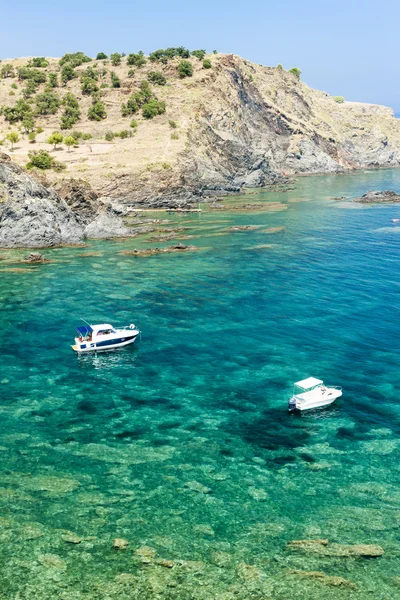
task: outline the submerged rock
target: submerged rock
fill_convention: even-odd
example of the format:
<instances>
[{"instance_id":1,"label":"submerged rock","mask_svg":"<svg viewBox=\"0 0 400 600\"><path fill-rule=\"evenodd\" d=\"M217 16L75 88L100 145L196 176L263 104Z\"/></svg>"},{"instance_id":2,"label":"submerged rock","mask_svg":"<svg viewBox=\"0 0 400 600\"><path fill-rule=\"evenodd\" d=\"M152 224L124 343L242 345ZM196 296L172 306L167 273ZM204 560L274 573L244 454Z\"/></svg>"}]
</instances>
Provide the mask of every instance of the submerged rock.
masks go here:
<instances>
[{"instance_id":1,"label":"submerged rock","mask_svg":"<svg viewBox=\"0 0 400 600\"><path fill-rule=\"evenodd\" d=\"M141 250L135 249L131 251L127 250L119 252L120 254L130 256L151 256L164 253L183 252L190 251L194 251L198 248L194 246L187 246L180 243L175 245L163 248L159 248L145 249Z\"/></svg>"},{"instance_id":2,"label":"submerged rock","mask_svg":"<svg viewBox=\"0 0 400 600\"><path fill-rule=\"evenodd\" d=\"M209 494L213 491L211 489L205 486L198 482L193 480L185 483L184 486L190 490L193 491L203 494Z\"/></svg>"},{"instance_id":3,"label":"submerged rock","mask_svg":"<svg viewBox=\"0 0 400 600\"><path fill-rule=\"evenodd\" d=\"M360 557L364 558L371 557L378 557L383 555L384 551L381 546L373 544L363 544L349 545L333 543L329 544L328 540L324 539L318 539L314 540L295 540L287 544L287 548L291 550L297 550L304 553L317 554L324 556L339 557Z\"/></svg>"},{"instance_id":4,"label":"submerged rock","mask_svg":"<svg viewBox=\"0 0 400 600\"><path fill-rule=\"evenodd\" d=\"M152 548L148 546L143 546L141 547L136 549L135 552L135 556L139 559L142 564L148 564L152 563L157 554L155 550Z\"/></svg>"},{"instance_id":5,"label":"submerged rock","mask_svg":"<svg viewBox=\"0 0 400 600\"><path fill-rule=\"evenodd\" d=\"M347 587L352 589L356 589L356 585L353 583L341 577L337 576L329 576L322 572L318 571L309 571L293 570L289 570L290 574L299 576L299 577L316 580L321 583L328 586L339 587Z\"/></svg>"},{"instance_id":6,"label":"submerged rock","mask_svg":"<svg viewBox=\"0 0 400 600\"><path fill-rule=\"evenodd\" d=\"M115 538L113 542L113 548L117 550L125 550L129 545L129 541L125 539L121 538Z\"/></svg>"},{"instance_id":7,"label":"submerged rock","mask_svg":"<svg viewBox=\"0 0 400 600\"><path fill-rule=\"evenodd\" d=\"M44 566L57 569L61 571L65 571L67 566L65 561L61 559L61 557L55 554L43 554L38 557L39 562Z\"/></svg>"}]
</instances>

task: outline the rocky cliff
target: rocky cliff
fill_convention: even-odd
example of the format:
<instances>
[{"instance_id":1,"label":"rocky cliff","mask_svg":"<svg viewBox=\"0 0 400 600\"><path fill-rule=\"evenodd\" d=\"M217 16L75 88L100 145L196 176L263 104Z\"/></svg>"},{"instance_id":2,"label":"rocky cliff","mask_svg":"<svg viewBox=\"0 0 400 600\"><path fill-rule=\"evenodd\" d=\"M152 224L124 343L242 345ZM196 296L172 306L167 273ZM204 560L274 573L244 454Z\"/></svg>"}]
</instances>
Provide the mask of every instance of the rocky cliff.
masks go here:
<instances>
[{"instance_id":1,"label":"rocky cliff","mask_svg":"<svg viewBox=\"0 0 400 600\"><path fill-rule=\"evenodd\" d=\"M80 102L81 118L74 128L92 136L90 140L78 145L70 152L62 148L54 153L68 167L62 174L49 172L49 180L55 181L71 177L86 180L99 196L118 198L122 202L158 206L177 205L216 194L239 191L244 186L261 186L278 180L282 175L338 172L347 169L395 166L400 165L400 122L389 108L354 102L338 103L326 93L312 89L284 69L253 64L237 56L220 54L209 56L213 67L205 70L197 58L192 57L193 76L180 79L177 70L179 59L172 59L166 64L149 62L132 72L124 58L119 66L113 67L106 61L93 61L88 64L102 71L103 82L100 92L107 111L107 118L98 122L87 120L87 111L91 104L91 98L81 92L79 76L54 91L62 98L67 91L74 93ZM132 137L106 142L105 133L129 129L130 117L121 117L121 105L155 69L163 73L167 85L152 87L158 98L166 103L166 113L147 120L139 113L135 115L137 124ZM12 158L21 165L26 165L28 151L34 148L52 150L46 142L47 135L59 127L61 106L56 114L38 116L36 122L45 130L37 136L34 146L25 138L17 142ZM10 106L21 97L20 81L10 77L0 81L0 104ZM121 80L120 88L112 88L107 82L112 69ZM50 59L47 69L59 75L60 67L57 59ZM12 61L15 68L27 64L27 59ZM6 132L8 125L0 116L0 131ZM10 96L11 84L18 82L14 98ZM77 75L88 67L86 63L76 68Z\"/></svg>"}]
</instances>

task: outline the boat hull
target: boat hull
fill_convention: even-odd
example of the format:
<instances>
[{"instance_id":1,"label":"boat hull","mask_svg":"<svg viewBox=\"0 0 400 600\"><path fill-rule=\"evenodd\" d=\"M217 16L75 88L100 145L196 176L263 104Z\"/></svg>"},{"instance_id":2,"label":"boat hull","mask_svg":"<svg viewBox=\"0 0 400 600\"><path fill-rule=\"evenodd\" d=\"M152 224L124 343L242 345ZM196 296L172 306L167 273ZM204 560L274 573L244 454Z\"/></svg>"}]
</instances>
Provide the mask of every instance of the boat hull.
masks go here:
<instances>
[{"instance_id":1,"label":"boat hull","mask_svg":"<svg viewBox=\"0 0 400 600\"><path fill-rule=\"evenodd\" d=\"M325 394L318 397L310 398L304 398L293 396L289 401L289 411L297 410L302 412L303 411L321 408L329 406L335 402L342 395L342 391L337 389L329 389L328 387Z\"/></svg>"},{"instance_id":2,"label":"boat hull","mask_svg":"<svg viewBox=\"0 0 400 600\"><path fill-rule=\"evenodd\" d=\"M77 343L77 344L71 346L74 351L79 353L90 352L94 352L112 350L126 346L134 343L140 333L136 332L131 335L127 335L118 339L112 340L108 340L92 342L88 342L81 344Z\"/></svg>"}]
</instances>

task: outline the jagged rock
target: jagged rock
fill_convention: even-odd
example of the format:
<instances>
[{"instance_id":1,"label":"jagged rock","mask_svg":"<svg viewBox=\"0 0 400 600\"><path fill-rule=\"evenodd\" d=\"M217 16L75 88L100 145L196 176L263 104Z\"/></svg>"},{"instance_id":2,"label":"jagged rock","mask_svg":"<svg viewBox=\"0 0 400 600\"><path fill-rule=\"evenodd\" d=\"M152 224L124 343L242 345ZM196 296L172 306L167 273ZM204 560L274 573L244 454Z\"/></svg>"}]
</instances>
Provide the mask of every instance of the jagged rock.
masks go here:
<instances>
[{"instance_id":1,"label":"jagged rock","mask_svg":"<svg viewBox=\"0 0 400 600\"><path fill-rule=\"evenodd\" d=\"M0 196L4 196L4 201L0 203L0 247L37 247L54 246L66 243L78 243L83 235L83 231L69 207L57 194L54 190L46 188L24 172L21 168L10 162L0 162Z\"/></svg>"},{"instance_id":2,"label":"jagged rock","mask_svg":"<svg viewBox=\"0 0 400 600\"><path fill-rule=\"evenodd\" d=\"M354 202L362 203L366 204L379 203L400 203L400 195L393 191L386 190L384 191L369 191L365 194L358 198L354 199Z\"/></svg>"},{"instance_id":3,"label":"jagged rock","mask_svg":"<svg viewBox=\"0 0 400 600\"><path fill-rule=\"evenodd\" d=\"M154 549L147 546L143 546L135 550L135 554L138 558L142 564L151 564L156 556L156 552Z\"/></svg>"},{"instance_id":4,"label":"jagged rock","mask_svg":"<svg viewBox=\"0 0 400 600\"><path fill-rule=\"evenodd\" d=\"M129 541L125 539L121 538L115 538L113 542L113 548L117 550L125 550L129 545Z\"/></svg>"},{"instance_id":5,"label":"jagged rock","mask_svg":"<svg viewBox=\"0 0 400 600\"><path fill-rule=\"evenodd\" d=\"M0 153L0 162L11 162L11 158L8 154L1 152Z\"/></svg>"},{"instance_id":6,"label":"jagged rock","mask_svg":"<svg viewBox=\"0 0 400 600\"><path fill-rule=\"evenodd\" d=\"M96 217L98 209L98 196L86 181L71 178L73 179L63 180L56 185L55 188L58 193L71 209L76 216L79 223L87 224Z\"/></svg>"},{"instance_id":7,"label":"jagged rock","mask_svg":"<svg viewBox=\"0 0 400 600\"><path fill-rule=\"evenodd\" d=\"M41 254L37 252L32 252L34 253L31 253L25 257L24 262L32 263L36 263L51 262L47 259Z\"/></svg>"}]
</instances>

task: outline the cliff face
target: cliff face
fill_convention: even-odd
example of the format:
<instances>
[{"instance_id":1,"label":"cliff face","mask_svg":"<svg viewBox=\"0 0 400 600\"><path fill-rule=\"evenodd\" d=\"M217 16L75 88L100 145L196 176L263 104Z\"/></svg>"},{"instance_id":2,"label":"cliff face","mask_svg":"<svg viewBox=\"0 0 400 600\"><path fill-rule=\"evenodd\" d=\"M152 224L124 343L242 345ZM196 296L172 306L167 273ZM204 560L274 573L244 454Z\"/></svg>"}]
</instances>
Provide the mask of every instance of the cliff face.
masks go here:
<instances>
[{"instance_id":1,"label":"cliff face","mask_svg":"<svg viewBox=\"0 0 400 600\"><path fill-rule=\"evenodd\" d=\"M87 64L107 72L103 81L108 82L109 70L114 70L121 80L121 88L107 87L101 90L108 118L99 122L89 121L86 116L92 100L81 93L78 77L56 91L60 98L67 92L73 92L79 99L82 119L74 127L93 138L68 152L63 148L56 152L56 157L68 166L63 174L48 172L50 182L70 177L84 179L99 196L118 198L121 203L169 206L179 205L215 194L240 191L243 186L260 186L276 181L282 176L294 174L333 173L346 169L396 166L400 165L400 122L389 108L353 102L336 103L328 94L312 89L285 70L253 64L234 55L211 55L212 68L205 70L199 60L191 58L194 69L193 77L179 79L177 72L178 59L170 60L167 65L148 63L132 75L125 61L117 68L97 60ZM121 106L152 70L162 71L168 83L164 86L151 85L159 100L166 101L166 113L148 121L139 113L135 115L138 125L132 137L107 142L104 138L105 132L129 129L131 117L121 117ZM13 152L13 159L21 165L26 165L28 151L34 148L53 151L46 141L49 134L59 127L61 107L57 114L37 117L36 122L44 129L33 146L24 137ZM19 81L14 98L10 97L11 86L16 80L10 79L0 81L0 104L12 105L22 94ZM60 68L56 59L50 59L48 69L59 74ZM0 116L0 132L6 133L8 125ZM27 59L17 59L14 66L26 65ZM76 68L77 74L88 65Z\"/></svg>"}]
</instances>

